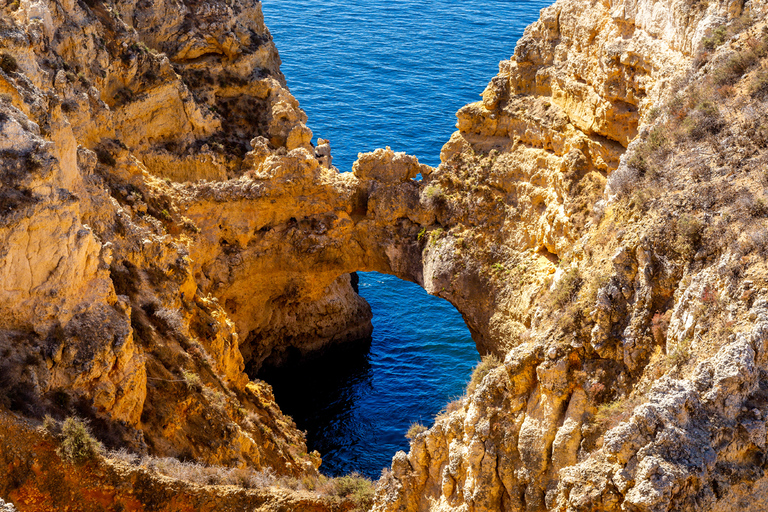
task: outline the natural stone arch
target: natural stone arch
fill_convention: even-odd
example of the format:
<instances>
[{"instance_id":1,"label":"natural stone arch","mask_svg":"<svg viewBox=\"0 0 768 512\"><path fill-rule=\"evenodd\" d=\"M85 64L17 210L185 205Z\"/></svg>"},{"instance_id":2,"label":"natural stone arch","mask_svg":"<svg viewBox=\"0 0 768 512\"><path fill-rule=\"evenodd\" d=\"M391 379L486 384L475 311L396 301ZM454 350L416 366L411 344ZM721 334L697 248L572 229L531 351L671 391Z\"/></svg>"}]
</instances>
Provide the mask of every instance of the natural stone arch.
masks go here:
<instances>
[{"instance_id":1,"label":"natural stone arch","mask_svg":"<svg viewBox=\"0 0 768 512\"><path fill-rule=\"evenodd\" d=\"M322 166L308 150L300 148L283 154L270 154L252 164L255 170L239 180L186 185L184 203L185 214L200 228L197 243L191 245L196 279L200 286L218 298L241 333L241 350L254 371L271 355L279 361L281 348L294 347L303 352L319 349L327 343L358 339L370 335L370 307L352 289L349 273L357 271L378 271L424 286L422 253L426 239L418 233L435 222L435 214L421 198L422 184L414 179L419 174L428 175L433 168L418 163L417 158L387 149L364 155L356 163L352 173L339 173L335 168Z\"/></svg>"}]
</instances>

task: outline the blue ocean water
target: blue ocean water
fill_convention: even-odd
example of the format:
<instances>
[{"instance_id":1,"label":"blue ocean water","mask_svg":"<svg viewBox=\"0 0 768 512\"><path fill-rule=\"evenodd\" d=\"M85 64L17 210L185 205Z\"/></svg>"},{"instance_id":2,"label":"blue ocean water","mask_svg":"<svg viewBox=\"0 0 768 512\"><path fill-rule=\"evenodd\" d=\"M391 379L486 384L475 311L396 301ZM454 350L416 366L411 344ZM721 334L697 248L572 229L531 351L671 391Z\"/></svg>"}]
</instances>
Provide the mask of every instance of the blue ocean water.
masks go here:
<instances>
[{"instance_id":1,"label":"blue ocean water","mask_svg":"<svg viewBox=\"0 0 768 512\"><path fill-rule=\"evenodd\" d=\"M330 139L335 164L342 172L349 171L358 153L387 146L418 156L421 162L437 166L441 148L455 128L455 112L465 104L476 101L490 79L497 73L499 61L510 57L525 27L537 18L540 9L550 4L545 0L478 0L470 3L441 0L339 0L332 2L301 0L264 0L261 6L283 61L282 68L290 89L310 118L308 124L315 136ZM461 315L446 301L429 295L416 285L376 273L360 273L360 293L372 305L374 329L370 347L341 347L319 359L266 378L274 387L277 400L285 412L293 416L299 428L307 430L309 447L322 452L322 471L333 476L356 471L376 479L397 450L409 448L404 433L415 420L428 425L447 402L461 394L479 357Z\"/></svg>"}]
</instances>

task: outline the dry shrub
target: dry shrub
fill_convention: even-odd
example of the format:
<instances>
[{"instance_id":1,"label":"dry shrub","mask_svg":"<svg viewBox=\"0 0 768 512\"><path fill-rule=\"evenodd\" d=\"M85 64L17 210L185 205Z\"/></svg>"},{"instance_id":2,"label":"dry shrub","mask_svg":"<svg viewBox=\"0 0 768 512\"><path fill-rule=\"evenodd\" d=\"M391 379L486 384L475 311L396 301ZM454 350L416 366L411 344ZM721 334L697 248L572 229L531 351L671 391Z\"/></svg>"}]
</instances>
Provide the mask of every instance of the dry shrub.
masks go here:
<instances>
[{"instance_id":1,"label":"dry shrub","mask_svg":"<svg viewBox=\"0 0 768 512\"><path fill-rule=\"evenodd\" d=\"M474 369L469 383L467 387L467 395L471 395L490 372L502 364L502 362L499 358L492 354L489 354L482 357L482 359Z\"/></svg>"},{"instance_id":2,"label":"dry shrub","mask_svg":"<svg viewBox=\"0 0 768 512\"><path fill-rule=\"evenodd\" d=\"M66 461L72 464L80 464L95 459L102 453L103 449L102 445L93 436L87 425L84 421L74 417L69 417L64 422L61 428L60 439L61 443L57 451L58 455Z\"/></svg>"},{"instance_id":3,"label":"dry shrub","mask_svg":"<svg viewBox=\"0 0 768 512\"><path fill-rule=\"evenodd\" d=\"M413 422L410 426L405 435L407 439L411 440L415 439L418 435L427 431L427 427L422 424L418 422Z\"/></svg>"},{"instance_id":4,"label":"dry shrub","mask_svg":"<svg viewBox=\"0 0 768 512\"><path fill-rule=\"evenodd\" d=\"M355 510L361 511L370 509L373 503L375 488L373 482L357 473L351 474L336 478L330 480L330 490L328 494L342 498L349 499L356 505Z\"/></svg>"}]
</instances>

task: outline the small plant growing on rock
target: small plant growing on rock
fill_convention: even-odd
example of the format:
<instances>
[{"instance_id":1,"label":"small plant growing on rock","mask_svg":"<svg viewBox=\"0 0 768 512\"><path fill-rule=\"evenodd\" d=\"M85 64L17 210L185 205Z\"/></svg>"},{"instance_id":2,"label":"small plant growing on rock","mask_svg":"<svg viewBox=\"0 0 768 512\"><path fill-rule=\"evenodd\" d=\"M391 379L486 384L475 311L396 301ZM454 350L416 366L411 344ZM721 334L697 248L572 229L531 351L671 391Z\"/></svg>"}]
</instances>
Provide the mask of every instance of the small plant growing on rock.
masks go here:
<instances>
[{"instance_id":1,"label":"small plant growing on rock","mask_svg":"<svg viewBox=\"0 0 768 512\"><path fill-rule=\"evenodd\" d=\"M713 30L711 35L707 36L702 39L702 46L706 49L711 51L725 43L727 34L727 30L725 26L721 25Z\"/></svg>"},{"instance_id":2,"label":"small plant growing on rock","mask_svg":"<svg viewBox=\"0 0 768 512\"><path fill-rule=\"evenodd\" d=\"M184 380L187 387L190 391L195 391L199 392L202 391L202 383L200 378L198 374L185 370L181 372Z\"/></svg>"},{"instance_id":3,"label":"small plant growing on rock","mask_svg":"<svg viewBox=\"0 0 768 512\"><path fill-rule=\"evenodd\" d=\"M413 422L404 436L408 439L413 440L420 434L427 431L427 427L422 424L418 422Z\"/></svg>"},{"instance_id":4,"label":"small plant growing on rock","mask_svg":"<svg viewBox=\"0 0 768 512\"><path fill-rule=\"evenodd\" d=\"M71 464L80 464L95 459L102 453L103 449L102 445L93 436L85 422L75 417L68 417L63 423L60 436L61 442L57 452L60 457Z\"/></svg>"},{"instance_id":5,"label":"small plant growing on rock","mask_svg":"<svg viewBox=\"0 0 768 512\"><path fill-rule=\"evenodd\" d=\"M667 355L668 366L673 367L680 366L686 363L691 358L690 345L690 339L685 339L674 346L674 347Z\"/></svg>"},{"instance_id":6,"label":"small plant growing on rock","mask_svg":"<svg viewBox=\"0 0 768 512\"><path fill-rule=\"evenodd\" d=\"M574 301L579 291L583 281L579 273L578 269L574 268L562 275L552 291L550 297L551 301L555 306L562 307Z\"/></svg>"},{"instance_id":7,"label":"small plant growing on rock","mask_svg":"<svg viewBox=\"0 0 768 512\"><path fill-rule=\"evenodd\" d=\"M629 419L637 403L633 400L627 397L623 397L611 402L605 403L599 406L595 419L606 431L616 426L620 423Z\"/></svg>"},{"instance_id":8,"label":"small plant growing on rock","mask_svg":"<svg viewBox=\"0 0 768 512\"><path fill-rule=\"evenodd\" d=\"M429 245L431 246L435 246L437 245L440 238L444 232L444 228L437 228L430 233L429 240Z\"/></svg>"},{"instance_id":9,"label":"small plant growing on rock","mask_svg":"<svg viewBox=\"0 0 768 512\"><path fill-rule=\"evenodd\" d=\"M502 364L502 362L498 357L493 354L489 354L484 356L474 369L469 383L467 387L467 393L468 395L472 394L486 376L493 370Z\"/></svg>"},{"instance_id":10,"label":"small plant growing on rock","mask_svg":"<svg viewBox=\"0 0 768 512\"><path fill-rule=\"evenodd\" d=\"M331 488L329 494L343 498L350 499L355 505L355 510L362 511L370 509L373 503L375 488L373 482L357 473L351 473L351 474L332 479L329 484Z\"/></svg>"}]
</instances>

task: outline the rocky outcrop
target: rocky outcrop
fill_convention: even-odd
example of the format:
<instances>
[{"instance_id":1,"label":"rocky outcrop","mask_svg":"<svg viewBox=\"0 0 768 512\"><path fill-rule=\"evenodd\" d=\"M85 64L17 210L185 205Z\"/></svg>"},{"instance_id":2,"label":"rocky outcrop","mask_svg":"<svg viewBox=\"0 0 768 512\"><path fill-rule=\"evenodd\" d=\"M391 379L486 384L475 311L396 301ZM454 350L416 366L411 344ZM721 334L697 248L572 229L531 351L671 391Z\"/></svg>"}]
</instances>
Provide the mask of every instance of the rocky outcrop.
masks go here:
<instances>
[{"instance_id":1,"label":"rocky outcrop","mask_svg":"<svg viewBox=\"0 0 768 512\"><path fill-rule=\"evenodd\" d=\"M766 54L760 45L764 5L694 4L637 3L604 5L561 1L546 9L519 42L512 60L503 63L480 101L459 111L458 131L443 148L442 163L425 182L443 231L425 251L425 287L457 304L472 328L479 348L502 356L505 363L412 442L410 452L395 455L390 473L381 479L374 510L681 510L760 509L763 500L762 430L765 425L761 387L763 268L754 240L761 222L736 203L754 203L760 177L752 171L764 165L761 136L752 136L739 117L762 108L750 70ZM721 23L721 33L740 34L712 55L701 49L700 41ZM717 105L711 130L696 122L705 97ZM711 214L720 210L736 230L756 233L738 242ZM739 176L741 192L725 193L734 174ZM753 63L734 71L730 63L749 56ZM695 56L698 74L687 71Z\"/></svg>"},{"instance_id":2,"label":"rocky outcrop","mask_svg":"<svg viewBox=\"0 0 768 512\"><path fill-rule=\"evenodd\" d=\"M86 415L104 443L138 452L303 477L317 475L319 454L308 454L302 433L281 413L267 384L250 378L262 366L370 334L370 308L353 290L349 272L374 270L412 281L458 306L482 354L495 354L505 361L394 459L392 469L381 481L374 510L665 510L758 508L764 499L765 417L765 288L762 171L765 167L764 96L757 65L767 52L761 42L763 3L620 2L611 4L561 0L543 11L477 102L458 111L458 130L444 147L436 170L389 148L361 155L350 173L337 173L325 140L313 146L305 115L288 90L258 4L251 2L24 2L6 4L0 18L0 316L0 405L28 417ZM3 481L5 495L29 497L44 487L47 474L28 465L35 478ZM99 477L144 478L143 473L101 468L80 492L91 495ZM231 506L260 506L272 499L237 491ZM204 508L214 494L194 489L183 507ZM31 458L6 446L0 453L9 467ZM325 508L308 497L300 506Z\"/></svg>"},{"instance_id":3,"label":"rocky outcrop","mask_svg":"<svg viewBox=\"0 0 768 512\"><path fill-rule=\"evenodd\" d=\"M212 464L247 464L289 474L315 474L320 458L306 453L304 435L278 410L268 385L248 380L240 344L245 338L214 291L216 283L199 273L206 259L190 260L190 248L200 229L177 209L173 180L228 179L243 175L243 160L253 137L264 137L271 151L291 149L311 150L305 115L285 87L276 50L255 3L136 4L132 2L22 2L6 4L0 18L0 149L3 161L0 194L0 296L3 405L31 416L75 414L91 418L107 445L125 446L137 452L197 459ZM349 276L330 287L337 298L307 305L300 313L322 315L328 310L338 313L316 329L330 331L346 329L350 336L364 336L370 329L370 312L348 283ZM218 245L210 260L229 249Z\"/></svg>"},{"instance_id":4,"label":"rocky outcrop","mask_svg":"<svg viewBox=\"0 0 768 512\"><path fill-rule=\"evenodd\" d=\"M40 429L34 429L10 414L0 417L0 462L5 476L0 482L0 494L17 504L16 508L0 499L0 508L3 512L63 510L110 510L116 508L132 511L181 509L207 511L226 509L231 510L253 510L264 512L299 510L310 512L340 512L354 510L354 503L346 499L316 496L307 492L259 485L257 479L249 489L232 486L195 484L181 479L159 475L146 465L130 463L116 459L100 458L78 466L75 470L58 456L53 435ZM191 474L198 468L189 464L188 470Z\"/></svg>"}]
</instances>

